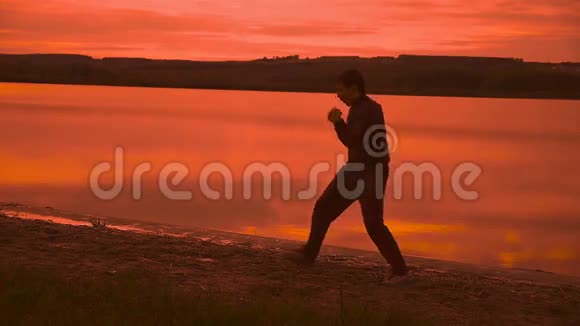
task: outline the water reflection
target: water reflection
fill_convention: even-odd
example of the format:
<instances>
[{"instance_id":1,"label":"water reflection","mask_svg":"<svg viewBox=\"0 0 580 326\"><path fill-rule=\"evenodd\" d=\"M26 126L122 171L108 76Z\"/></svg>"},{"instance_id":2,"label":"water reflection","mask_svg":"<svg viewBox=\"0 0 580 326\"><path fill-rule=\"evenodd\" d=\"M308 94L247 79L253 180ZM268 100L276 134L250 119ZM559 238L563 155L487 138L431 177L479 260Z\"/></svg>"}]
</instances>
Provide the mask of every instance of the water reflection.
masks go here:
<instances>
[{"instance_id":1,"label":"water reflection","mask_svg":"<svg viewBox=\"0 0 580 326\"><path fill-rule=\"evenodd\" d=\"M322 160L335 165L336 155L346 153L323 116L329 107L340 104L329 94L258 92L19 84L0 83L0 108L3 124L0 130L0 199L40 206L52 206L78 213L111 216L183 226L196 226L239 232L304 240L307 233L310 215L315 199L283 201L278 195L268 201L258 196L246 201L239 195L228 201L206 199L199 191L199 172L207 162L221 162L232 170L238 195L244 167L253 162L282 162L289 168L296 190L305 185L311 167ZM406 254L463 261L547 270L580 275L580 249L576 239L580 233L579 177L580 109L578 101L529 100L375 96L385 109L387 121L398 133L399 145L392 162L393 170L405 162L435 164L441 171L442 200L431 198L432 184L426 179L422 200L413 199L413 179L403 181L403 199L394 198L392 178L387 187L385 221L395 234ZM143 200L132 200L131 180L127 178L121 196L111 201L98 200L90 191L87 179L91 168L103 161L112 161L114 148L119 145L126 149L126 177L142 161L152 162L153 170L143 176ZM331 228L326 243L375 250L362 225L359 206L355 203ZM158 175L163 166L171 162L183 162L191 173L176 189L193 189L193 200L183 202L167 200L158 189ZM453 170L459 163L468 161L480 165L484 173L471 188L481 194L477 201L464 201L453 194L450 181ZM319 176L318 194L332 177L332 171ZM112 181L112 175L106 175L102 182Z\"/></svg>"}]
</instances>

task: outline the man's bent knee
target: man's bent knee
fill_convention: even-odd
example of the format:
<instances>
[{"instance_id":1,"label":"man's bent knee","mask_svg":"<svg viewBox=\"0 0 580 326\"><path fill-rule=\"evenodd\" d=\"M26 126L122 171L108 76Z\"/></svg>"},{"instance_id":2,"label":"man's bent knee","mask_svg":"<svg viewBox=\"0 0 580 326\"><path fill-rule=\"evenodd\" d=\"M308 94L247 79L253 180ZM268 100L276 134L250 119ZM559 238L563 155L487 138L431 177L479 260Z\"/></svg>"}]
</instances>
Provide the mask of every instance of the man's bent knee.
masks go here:
<instances>
[{"instance_id":1,"label":"man's bent knee","mask_svg":"<svg viewBox=\"0 0 580 326\"><path fill-rule=\"evenodd\" d=\"M364 223L368 234L372 237L376 236L383 232L384 232L385 226L383 222L381 220L377 219L372 219L374 220L365 220Z\"/></svg>"}]
</instances>

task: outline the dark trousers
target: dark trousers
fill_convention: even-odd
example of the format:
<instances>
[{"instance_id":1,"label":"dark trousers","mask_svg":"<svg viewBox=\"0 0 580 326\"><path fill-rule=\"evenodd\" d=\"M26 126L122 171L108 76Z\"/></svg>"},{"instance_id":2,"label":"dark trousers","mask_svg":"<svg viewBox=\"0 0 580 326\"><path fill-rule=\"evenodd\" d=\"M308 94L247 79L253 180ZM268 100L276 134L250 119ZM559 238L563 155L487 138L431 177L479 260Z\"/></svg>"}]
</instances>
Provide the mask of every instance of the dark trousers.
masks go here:
<instances>
[{"instance_id":1,"label":"dark trousers","mask_svg":"<svg viewBox=\"0 0 580 326\"><path fill-rule=\"evenodd\" d=\"M364 224L369 235L381 254L392 267L394 272L402 272L406 270L406 265L397 243L389 230L384 224L383 218L384 194L389 173L388 160L384 163L378 163L379 170L377 171L377 164L365 164L363 171L347 171L347 164L341 169L316 202L313 210L310 234L308 241L305 247L306 254L312 258L317 257L326 234L331 223L355 201L359 201L361 207ZM362 192L356 193L352 190L362 183Z\"/></svg>"}]
</instances>

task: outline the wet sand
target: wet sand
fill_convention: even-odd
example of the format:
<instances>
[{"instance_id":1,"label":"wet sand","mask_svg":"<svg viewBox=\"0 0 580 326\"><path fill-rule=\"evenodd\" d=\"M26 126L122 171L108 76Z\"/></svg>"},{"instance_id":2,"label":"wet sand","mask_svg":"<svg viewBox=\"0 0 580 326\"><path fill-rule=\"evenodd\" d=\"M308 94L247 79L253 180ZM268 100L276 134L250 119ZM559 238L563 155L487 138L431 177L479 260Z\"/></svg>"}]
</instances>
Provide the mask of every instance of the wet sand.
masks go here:
<instances>
[{"instance_id":1,"label":"wet sand","mask_svg":"<svg viewBox=\"0 0 580 326\"><path fill-rule=\"evenodd\" d=\"M147 228L112 227L116 221L106 220L110 227L94 227L88 222L89 216L75 215L76 225L56 223L54 217L71 218L65 213L52 208L33 208L4 203L0 205L1 263L39 270L56 271L67 279L85 278L97 274L107 274L112 277L124 271L141 270L169 279L188 291L199 292L219 292L225 298L251 298L255 296L271 296L273 300L282 300L287 296L300 297L307 303L329 310L339 300L358 302L377 310L397 307L414 312L436 323L503 324L557 324L572 325L580 323L580 278L538 271L509 269L411 257L407 257L410 264L416 268L408 279L401 283L391 284L383 282L388 268L378 253L335 247L324 247L321 256L314 266L299 266L284 257L284 252L297 246L298 242L201 229L190 229L186 232L161 232L152 225ZM40 216L49 216L44 220L32 219Z\"/></svg>"}]
</instances>

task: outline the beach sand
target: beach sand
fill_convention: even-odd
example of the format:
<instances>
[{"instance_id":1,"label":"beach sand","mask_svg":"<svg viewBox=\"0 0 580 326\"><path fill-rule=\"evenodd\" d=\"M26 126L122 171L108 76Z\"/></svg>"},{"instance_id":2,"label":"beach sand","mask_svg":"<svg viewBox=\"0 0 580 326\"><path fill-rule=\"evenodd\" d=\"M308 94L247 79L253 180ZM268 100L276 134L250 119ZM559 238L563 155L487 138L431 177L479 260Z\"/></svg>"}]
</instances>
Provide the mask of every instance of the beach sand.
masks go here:
<instances>
[{"instance_id":1,"label":"beach sand","mask_svg":"<svg viewBox=\"0 0 580 326\"><path fill-rule=\"evenodd\" d=\"M88 222L89 216L75 215L75 225L56 223L56 217L70 218L67 213L51 208L34 208L4 203L0 217L0 264L36 270L56 272L67 280L83 279L95 275L109 275L112 279L126 271L140 270L167 279L186 291L220 293L225 299L263 297L280 300L291 295L318 309L333 309L338 301L357 302L377 311L394 307L413 312L437 324L553 324L580 325L580 278L544 272L475 265L413 257L407 257L409 264L416 268L406 280L393 284L383 281L389 269L378 253L337 247L324 247L321 255L313 266L300 266L284 257L284 252L300 245L294 241L200 229L189 229L176 235L156 231L152 225L149 229L114 226L113 222L107 227L94 227ZM45 220L37 218L45 215Z\"/></svg>"}]
</instances>

